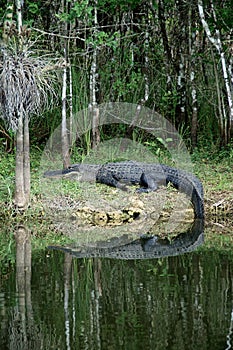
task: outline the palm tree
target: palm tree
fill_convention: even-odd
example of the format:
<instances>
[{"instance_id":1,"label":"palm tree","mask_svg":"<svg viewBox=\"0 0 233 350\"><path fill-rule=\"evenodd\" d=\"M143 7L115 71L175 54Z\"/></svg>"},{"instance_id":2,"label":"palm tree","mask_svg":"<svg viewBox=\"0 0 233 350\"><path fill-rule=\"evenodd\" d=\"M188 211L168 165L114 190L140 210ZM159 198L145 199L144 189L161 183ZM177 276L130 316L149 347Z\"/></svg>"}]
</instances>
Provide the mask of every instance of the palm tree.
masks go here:
<instances>
[{"instance_id":1,"label":"palm tree","mask_svg":"<svg viewBox=\"0 0 233 350\"><path fill-rule=\"evenodd\" d=\"M29 122L30 116L40 113L48 104L51 94L53 95L54 70L59 66L50 62L49 58L41 57L37 57L30 47L28 38L30 33L27 28L22 26L21 7L21 2L16 0L16 8L18 16L18 22L17 29L14 23L9 20L10 16L7 17L7 30L4 30L4 39L5 43L2 47L0 61L0 104L2 116L9 128L16 132L16 157L15 180L15 196L14 198L15 206L20 209L25 209L29 203L30 193L30 162L29 139Z\"/></svg>"}]
</instances>

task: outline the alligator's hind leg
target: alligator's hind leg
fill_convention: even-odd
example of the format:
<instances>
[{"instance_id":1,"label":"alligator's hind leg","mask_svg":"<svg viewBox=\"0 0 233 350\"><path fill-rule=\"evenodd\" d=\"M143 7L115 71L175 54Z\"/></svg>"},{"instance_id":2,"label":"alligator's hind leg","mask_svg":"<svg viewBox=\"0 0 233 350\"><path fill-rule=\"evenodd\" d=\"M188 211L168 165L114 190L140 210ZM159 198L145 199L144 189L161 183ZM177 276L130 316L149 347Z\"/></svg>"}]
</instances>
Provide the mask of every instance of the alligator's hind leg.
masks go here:
<instances>
[{"instance_id":1,"label":"alligator's hind leg","mask_svg":"<svg viewBox=\"0 0 233 350\"><path fill-rule=\"evenodd\" d=\"M166 183L166 181L165 176L157 176L149 175L143 172L140 178L140 183L139 183L141 187L136 191L140 193L145 192L147 193L152 191L156 191L160 185L165 185Z\"/></svg>"},{"instance_id":2,"label":"alligator's hind leg","mask_svg":"<svg viewBox=\"0 0 233 350\"><path fill-rule=\"evenodd\" d=\"M147 173L142 173L141 177L140 178L140 188L136 191L140 193L143 192L147 192L156 191L158 187L156 182L151 176L146 174Z\"/></svg>"}]
</instances>

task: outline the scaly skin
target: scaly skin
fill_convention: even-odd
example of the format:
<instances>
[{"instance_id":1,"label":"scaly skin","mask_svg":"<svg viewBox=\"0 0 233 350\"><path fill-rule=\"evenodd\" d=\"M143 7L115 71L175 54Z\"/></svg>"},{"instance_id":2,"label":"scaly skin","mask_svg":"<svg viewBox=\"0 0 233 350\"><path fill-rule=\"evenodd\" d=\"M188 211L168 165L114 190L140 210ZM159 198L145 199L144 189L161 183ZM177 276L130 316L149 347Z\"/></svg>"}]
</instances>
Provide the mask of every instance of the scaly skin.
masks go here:
<instances>
[{"instance_id":1,"label":"scaly skin","mask_svg":"<svg viewBox=\"0 0 233 350\"><path fill-rule=\"evenodd\" d=\"M151 163L144 163L132 161L123 161L125 162L108 163L103 165L83 164L75 164L67 169L59 171L50 171L45 173L44 176L49 177L61 177L78 178L79 181L94 181L111 186L119 188L123 190L127 190L126 185L134 184L133 185L139 184L140 186L137 192L146 192L155 191L161 185L166 185L170 183L178 190L186 194L191 201L193 205L195 217L200 219L204 219L204 200L203 187L199 179L192 174L166 165Z\"/></svg>"}]
</instances>

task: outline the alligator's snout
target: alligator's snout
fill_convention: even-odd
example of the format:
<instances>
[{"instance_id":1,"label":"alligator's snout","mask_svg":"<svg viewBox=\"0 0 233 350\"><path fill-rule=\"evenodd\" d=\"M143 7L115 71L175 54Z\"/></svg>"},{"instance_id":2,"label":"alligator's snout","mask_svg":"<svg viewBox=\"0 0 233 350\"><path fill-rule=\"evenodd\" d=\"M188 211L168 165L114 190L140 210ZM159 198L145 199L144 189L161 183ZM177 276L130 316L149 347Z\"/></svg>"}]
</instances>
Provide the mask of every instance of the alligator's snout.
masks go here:
<instances>
[{"instance_id":1,"label":"alligator's snout","mask_svg":"<svg viewBox=\"0 0 233 350\"><path fill-rule=\"evenodd\" d=\"M70 168L61 170L48 171L44 172L43 177L49 178L53 178L68 177L72 177L80 175L79 171L75 171L74 169Z\"/></svg>"}]
</instances>

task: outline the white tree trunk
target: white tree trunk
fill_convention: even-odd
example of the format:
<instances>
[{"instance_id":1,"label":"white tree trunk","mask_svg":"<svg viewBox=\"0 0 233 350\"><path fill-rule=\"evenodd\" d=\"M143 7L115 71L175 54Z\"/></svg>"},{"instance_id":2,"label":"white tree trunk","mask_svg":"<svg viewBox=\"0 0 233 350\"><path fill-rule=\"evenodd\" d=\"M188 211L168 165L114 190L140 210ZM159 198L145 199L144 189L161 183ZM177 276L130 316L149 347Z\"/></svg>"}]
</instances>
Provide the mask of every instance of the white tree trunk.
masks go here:
<instances>
[{"instance_id":1,"label":"white tree trunk","mask_svg":"<svg viewBox=\"0 0 233 350\"><path fill-rule=\"evenodd\" d=\"M64 65L63 74L62 95L62 113L61 134L62 155L63 163L63 168L65 169L69 167L70 165L70 159L69 140L67 126L67 70L68 54L67 49L68 51L68 39L64 37L63 45L64 43ZM62 13L67 12L68 10L68 2L65 0L63 0L61 6ZM64 23L64 27L63 29L67 37L68 33L68 27L67 22Z\"/></svg>"},{"instance_id":2,"label":"white tree trunk","mask_svg":"<svg viewBox=\"0 0 233 350\"><path fill-rule=\"evenodd\" d=\"M190 81L191 97L191 143L193 148L197 146L197 141L198 119L198 103L197 99L196 78L196 52L198 52L199 42L199 38L196 20L192 10L192 6L190 6L189 11L189 17L188 24L189 36L188 34L189 42L189 47L188 64Z\"/></svg>"},{"instance_id":3,"label":"white tree trunk","mask_svg":"<svg viewBox=\"0 0 233 350\"><path fill-rule=\"evenodd\" d=\"M72 68L69 60L69 112L70 116L69 129L70 135L69 140L69 144L72 145L72 138L73 132L72 134L73 128L73 85L72 72Z\"/></svg>"},{"instance_id":4,"label":"white tree trunk","mask_svg":"<svg viewBox=\"0 0 233 350\"><path fill-rule=\"evenodd\" d=\"M90 107L92 114L92 148L96 148L97 146L100 142L99 121L99 109L97 105L96 90L97 92L97 49L96 45L94 45L93 50L93 54L91 67L90 76ZM94 25L95 29L94 30L93 40L97 39L96 38L96 29L98 24L97 13L97 2L95 2L94 15Z\"/></svg>"},{"instance_id":5,"label":"white tree trunk","mask_svg":"<svg viewBox=\"0 0 233 350\"><path fill-rule=\"evenodd\" d=\"M222 45L220 34L220 32L216 27L215 32L215 36L212 35L209 27L207 22L205 18L204 9L202 0L198 0L198 6L199 14L203 27L210 42L213 44L217 51L220 57L222 68L224 82L227 95L229 112L229 122L231 129L233 126L233 88L230 83L230 79L228 73L229 70ZM214 21L216 21L216 15L214 7L212 3L211 2L211 7Z\"/></svg>"},{"instance_id":6,"label":"white tree trunk","mask_svg":"<svg viewBox=\"0 0 233 350\"><path fill-rule=\"evenodd\" d=\"M61 136L62 150L63 162L63 166L66 170L70 165L69 146L67 130L67 110L66 105L67 101L67 97L66 93L67 89L67 67L66 62L65 60L65 65L63 71L63 76L62 95L62 119ZM65 47L64 51L65 59L66 57L66 49Z\"/></svg>"},{"instance_id":7,"label":"white tree trunk","mask_svg":"<svg viewBox=\"0 0 233 350\"><path fill-rule=\"evenodd\" d=\"M22 1L20 0L16 0L16 5L17 21L17 25L18 33L20 36L22 29Z\"/></svg>"},{"instance_id":8,"label":"white tree trunk","mask_svg":"<svg viewBox=\"0 0 233 350\"><path fill-rule=\"evenodd\" d=\"M144 96L144 103L147 102L147 101L149 97L149 80L148 76L149 64L149 54L148 56L149 48L149 33L146 29L145 36L145 68L144 79L145 83Z\"/></svg>"}]
</instances>

